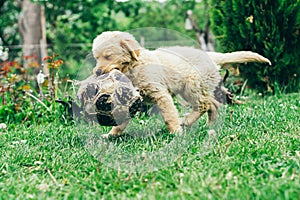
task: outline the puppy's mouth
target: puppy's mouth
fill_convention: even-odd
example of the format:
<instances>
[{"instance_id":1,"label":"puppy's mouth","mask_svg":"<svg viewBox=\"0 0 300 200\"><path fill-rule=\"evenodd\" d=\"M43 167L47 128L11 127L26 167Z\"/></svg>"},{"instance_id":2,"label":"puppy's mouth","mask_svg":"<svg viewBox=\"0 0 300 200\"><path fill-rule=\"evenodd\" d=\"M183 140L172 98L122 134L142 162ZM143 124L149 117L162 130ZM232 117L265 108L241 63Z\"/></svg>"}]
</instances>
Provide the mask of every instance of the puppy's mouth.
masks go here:
<instances>
[{"instance_id":1,"label":"puppy's mouth","mask_svg":"<svg viewBox=\"0 0 300 200\"><path fill-rule=\"evenodd\" d=\"M118 65L111 65L107 66L105 69L104 67L103 73L108 73L112 71L113 70L117 70L121 71Z\"/></svg>"},{"instance_id":2,"label":"puppy's mouth","mask_svg":"<svg viewBox=\"0 0 300 200\"><path fill-rule=\"evenodd\" d=\"M104 66L98 68L94 70L94 74L98 75L97 76L111 72L113 70L117 70L121 72L122 72L121 68L122 69L126 68L129 64L129 62L123 62L121 66L119 65L109 65L105 67L102 67Z\"/></svg>"},{"instance_id":3,"label":"puppy's mouth","mask_svg":"<svg viewBox=\"0 0 300 200\"><path fill-rule=\"evenodd\" d=\"M130 63L131 62L122 62L122 65L128 66Z\"/></svg>"}]
</instances>

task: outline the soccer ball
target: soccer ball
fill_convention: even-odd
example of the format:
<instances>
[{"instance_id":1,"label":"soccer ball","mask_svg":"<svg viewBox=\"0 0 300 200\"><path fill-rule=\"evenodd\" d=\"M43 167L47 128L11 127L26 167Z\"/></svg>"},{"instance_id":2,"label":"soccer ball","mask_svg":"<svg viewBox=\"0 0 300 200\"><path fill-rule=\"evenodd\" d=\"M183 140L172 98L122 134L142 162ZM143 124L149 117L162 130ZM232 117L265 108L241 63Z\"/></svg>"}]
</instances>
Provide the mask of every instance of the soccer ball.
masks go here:
<instances>
[{"instance_id":1,"label":"soccer ball","mask_svg":"<svg viewBox=\"0 0 300 200\"><path fill-rule=\"evenodd\" d=\"M120 124L133 117L136 113L142 109L142 98L139 93L134 87L131 81L124 74L117 70L114 70L109 73L101 75L100 76L92 75L86 79L80 82L80 86L77 93L77 97L81 104L81 108L84 114L84 118L87 120L91 120L97 122L101 125L106 126L115 126Z\"/></svg>"}]
</instances>

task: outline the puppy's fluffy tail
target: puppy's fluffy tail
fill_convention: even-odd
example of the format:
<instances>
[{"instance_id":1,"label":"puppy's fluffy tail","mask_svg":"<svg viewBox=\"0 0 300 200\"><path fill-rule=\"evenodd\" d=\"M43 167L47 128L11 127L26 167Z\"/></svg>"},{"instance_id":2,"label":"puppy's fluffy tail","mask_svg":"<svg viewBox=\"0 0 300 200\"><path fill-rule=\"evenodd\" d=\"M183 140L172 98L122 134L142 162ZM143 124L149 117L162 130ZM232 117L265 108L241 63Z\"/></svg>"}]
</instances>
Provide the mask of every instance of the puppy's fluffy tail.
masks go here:
<instances>
[{"instance_id":1,"label":"puppy's fluffy tail","mask_svg":"<svg viewBox=\"0 0 300 200\"><path fill-rule=\"evenodd\" d=\"M238 51L234 52L228 53L210 52L207 52L207 53L214 62L218 65L222 65L232 63L237 63L256 62L260 62L271 64L270 60L256 53L249 51Z\"/></svg>"}]
</instances>

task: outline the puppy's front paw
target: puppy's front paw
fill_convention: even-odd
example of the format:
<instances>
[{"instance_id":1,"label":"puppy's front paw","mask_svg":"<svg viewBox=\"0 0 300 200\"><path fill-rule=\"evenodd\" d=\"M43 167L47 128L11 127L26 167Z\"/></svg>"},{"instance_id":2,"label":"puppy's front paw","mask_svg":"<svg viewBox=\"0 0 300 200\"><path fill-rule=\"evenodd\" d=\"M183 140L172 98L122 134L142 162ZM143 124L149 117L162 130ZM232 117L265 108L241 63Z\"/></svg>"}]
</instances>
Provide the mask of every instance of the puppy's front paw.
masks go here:
<instances>
[{"instance_id":1,"label":"puppy's front paw","mask_svg":"<svg viewBox=\"0 0 300 200\"><path fill-rule=\"evenodd\" d=\"M180 118L179 120L181 128L182 127L186 126L185 125L184 122L184 118Z\"/></svg>"},{"instance_id":2,"label":"puppy's front paw","mask_svg":"<svg viewBox=\"0 0 300 200\"><path fill-rule=\"evenodd\" d=\"M172 134L176 134L181 135L183 131L182 126L177 126L179 127L176 127L172 129L171 129L170 133Z\"/></svg>"},{"instance_id":3,"label":"puppy's front paw","mask_svg":"<svg viewBox=\"0 0 300 200\"><path fill-rule=\"evenodd\" d=\"M121 136L119 135L114 135L110 133L106 134L102 134L101 137L103 139L108 139L106 140L115 139Z\"/></svg>"},{"instance_id":4,"label":"puppy's front paw","mask_svg":"<svg viewBox=\"0 0 300 200\"><path fill-rule=\"evenodd\" d=\"M109 134L103 134L102 133L101 138L106 139L107 139L111 138L111 134L107 133Z\"/></svg>"}]
</instances>

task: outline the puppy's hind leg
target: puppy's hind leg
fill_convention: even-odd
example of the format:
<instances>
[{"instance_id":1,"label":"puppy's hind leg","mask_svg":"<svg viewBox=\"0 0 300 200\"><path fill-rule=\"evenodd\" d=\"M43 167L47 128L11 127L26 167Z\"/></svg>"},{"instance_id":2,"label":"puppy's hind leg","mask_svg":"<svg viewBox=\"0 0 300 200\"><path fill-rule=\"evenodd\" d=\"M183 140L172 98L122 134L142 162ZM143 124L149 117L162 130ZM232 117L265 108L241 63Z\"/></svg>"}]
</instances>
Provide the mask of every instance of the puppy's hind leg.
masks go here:
<instances>
[{"instance_id":1,"label":"puppy's hind leg","mask_svg":"<svg viewBox=\"0 0 300 200\"><path fill-rule=\"evenodd\" d=\"M182 123L183 126L192 126L193 123L197 120L198 120L206 111L207 113L210 108L211 107L209 102L203 101L204 102L199 102L198 106L193 107L192 111L183 118Z\"/></svg>"},{"instance_id":2,"label":"puppy's hind leg","mask_svg":"<svg viewBox=\"0 0 300 200\"><path fill-rule=\"evenodd\" d=\"M184 116L184 118L183 118L181 123L183 126L187 126L187 127L192 125L198 118L200 118L203 113L200 113L197 107L194 107L191 112Z\"/></svg>"},{"instance_id":3,"label":"puppy's hind leg","mask_svg":"<svg viewBox=\"0 0 300 200\"><path fill-rule=\"evenodd\" d=\"M208 113L208 119L206 124L209 126L213 126L217 120L218 116L218 105L217 105L213 103L212 104L210 108L207 113Z\"/></svg>"},{"instance_id":4,"label":"puppy's hind leg","mask_svg":"<svg viewBox=\"0 0 300 200\"><path fill-rule=\"evenodd\" d=\"M194 107L192 111L187 115L186 115L182 121L182 125L186 126L190 126L199 118L206 112L208 113L208 118L207 123L206 121L207 126L211 126L215 124L217 120L218 116L218 109L220 105L216 100L212 100L209 104L209 102L205 103L198 107Z\"/></svg>"},{"instance_id":5,"label":"puppy's hind leg","mask_svg":"<svg viewBox=\"0 0 300 200\"><path fill-rule=\"evenodd\" d=\"M209 110L211 106L211 102L210 100L211 96L208 92L207 84L197 75L199 74L191 74L185 78L185 86L183 91L181 95L191 106L192 104L192 111L188 114L182 119L182 125L185 126L192 126L193 123L200 118L203 114Z\"/></svg>"}]
</instances>

